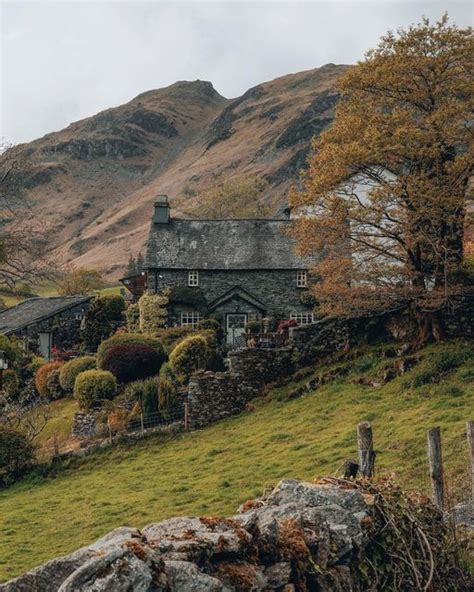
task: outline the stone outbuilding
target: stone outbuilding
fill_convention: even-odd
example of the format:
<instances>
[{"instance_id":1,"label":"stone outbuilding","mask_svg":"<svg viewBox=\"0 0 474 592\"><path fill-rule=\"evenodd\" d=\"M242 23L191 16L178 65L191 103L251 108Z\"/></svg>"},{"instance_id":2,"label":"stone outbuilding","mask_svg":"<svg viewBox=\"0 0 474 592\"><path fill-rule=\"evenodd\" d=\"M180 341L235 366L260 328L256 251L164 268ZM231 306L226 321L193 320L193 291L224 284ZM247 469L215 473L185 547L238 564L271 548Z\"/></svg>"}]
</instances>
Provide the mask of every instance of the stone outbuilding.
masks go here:
<instances>
[{"instance_id":1,"label":"stone outbuilding","mask_svg":"<svg viewBox=\"0 0 474 592\"><path fill-rule=\"evenodd\" d=\"M0 312L0 334L18 337L22 342L26 350L36 351L47 359L51 359L52 348L68 349L77 344L82 320L90 305L92 296L64 296L44 298L38 297L28 299L15 306Z\"/></svg>"}]
</instances>

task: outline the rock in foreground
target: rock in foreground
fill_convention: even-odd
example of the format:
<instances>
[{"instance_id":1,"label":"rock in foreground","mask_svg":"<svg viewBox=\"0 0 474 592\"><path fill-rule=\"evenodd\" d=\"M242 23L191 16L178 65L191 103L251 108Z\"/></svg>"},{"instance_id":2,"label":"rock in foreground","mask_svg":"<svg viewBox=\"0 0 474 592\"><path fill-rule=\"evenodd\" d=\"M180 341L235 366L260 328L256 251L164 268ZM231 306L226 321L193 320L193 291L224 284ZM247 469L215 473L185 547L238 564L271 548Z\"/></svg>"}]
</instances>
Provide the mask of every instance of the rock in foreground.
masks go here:
<instances>
[{"instance_id":1,"label":"rock in foreground","mask_svg":"<svg viewBox=\"0 0 474 592\"><path fill-rule=\"evenodd\" d=\"M130 528L116 529L95 543L68 556L53 560L1 586L3 592L178 592L302 591L337 592L374 589L366 576L366 556L371 553L374 538L380 531L377 496L362 487L335 480L326 480L316 484L287 480L279 483L269 496L245 503L238 514L228 518L175 518L149 525L140 531ZM417 577L424 578L421 569Z\"/></svg>"}]
</instances>

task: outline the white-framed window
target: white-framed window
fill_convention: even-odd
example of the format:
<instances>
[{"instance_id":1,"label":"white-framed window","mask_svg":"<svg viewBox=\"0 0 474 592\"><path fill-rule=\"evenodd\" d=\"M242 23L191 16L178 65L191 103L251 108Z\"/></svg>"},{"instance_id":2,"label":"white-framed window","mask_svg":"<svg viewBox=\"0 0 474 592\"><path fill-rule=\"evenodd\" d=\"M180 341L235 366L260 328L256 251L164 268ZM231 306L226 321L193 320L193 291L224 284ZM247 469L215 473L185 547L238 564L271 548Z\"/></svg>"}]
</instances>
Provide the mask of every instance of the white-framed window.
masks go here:
<instances>
[{"instance_id":1,"label":"white-framed window","mask_svg":"<svg viewBox=\"0 0 474 592\"><path fill-rule=\"evenodd\" d=\"M199 312L182 312L181 315L181 326L185 327L189 327L196 328L201 319L200 316Z\"/></svg>"},{"instance_id":2,"label":"white-framed window","mask_svg":"<svg viewBox=\"0 0 474 592\"><path fill-rule=\"evenodd\" d=\"M314 320L314 316L312 312L292 312L290 315L290 320L296 320L299 326L300 325L307 325L312 324Z\"/></svg>"},{"instance_id":3,"label":"white-framed window","mask_svg":"<svg viewBox=\"0 0 474 592\"><path fill-rule=\"evenodd\" d=\"M305 270L298 270L297 273L296 277L296 281L297 287L304 288L308 287L307 286L307 271Z\"/></svg>"},{"instance_id":4,"label":"white-framed window","mask_svg":"<svg viewBox=\"0 0 474 592\"><path fill-rule=\"evenodd\" d=\"M188 286L191 287L195 287L199 286L199 272L197 271L189 271L188 274Z\"/></svg>"}]
</instances>

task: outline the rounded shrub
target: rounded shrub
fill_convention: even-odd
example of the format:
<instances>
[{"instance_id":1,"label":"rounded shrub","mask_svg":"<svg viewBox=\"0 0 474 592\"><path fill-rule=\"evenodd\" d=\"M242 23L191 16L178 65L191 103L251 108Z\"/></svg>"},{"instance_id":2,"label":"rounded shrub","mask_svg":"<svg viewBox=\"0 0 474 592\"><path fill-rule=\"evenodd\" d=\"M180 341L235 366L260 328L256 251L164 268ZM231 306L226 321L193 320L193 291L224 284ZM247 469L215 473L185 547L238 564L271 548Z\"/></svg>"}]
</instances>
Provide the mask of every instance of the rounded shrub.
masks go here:
<instances>
[{"instance_id":1,"label":"rounded shrub","mask_svg":"<svg viewBox=\"0 0 474 592\"><path fill-rule=\"evenodd\" d=\"M117 345L128 344L138 344L148 346L152 348L160 355L162 362L165 360L166 356L161 341L155 337L138 333L127 333L123 332L121 333L117 333L101 343L97 351L97 358L99 367L100 367L108 350Z\"/></svg>"},{"instance_id":2,"label":"rounded shrub","mask_svg":"<svg viewBox=\"0 0 474 592\"><path fill-rule=\"evenodd\" d=\"M78 400L80 408L84 410L88 410L100 407L104 401L113 399L117 391L117 382L115 376L110 372L102 370L87 370L77 375L74 388L74 397Z\"/></svg>"},{"instance_id":3,"label":"rounded shrub","mask_svg":"<svg viewBox=\"0 0 474 592\"><path fill-rule=\"evenodd\" d=\"M192 374L198 370L206 368L211 352L208 341L205 336L199 334L189 336L180 342L172 351L169 358L170 364L180 382L186 382Z\"/></svg>"},{"instance_id":4,"label":"rounded shrub","mask_svg":"<svg viewBox=\"0 0 474 592\"><path fill-rule=\"evenodd\" d=\"M130 344L118 344L108 349L100 364L101 369L109 371L115 376L120 383L127 383L135 380L142 379L152 376L158 373L163 362L163 356L150 346L132 343Z\"/></svg>"},{"instance_id":5,"label":"rounded shrub","mask_svg":"<svg viewBox=\"0 0 474 592\"><path fill-rule=\"evenodd\" d=\"M169 354L180 341L187 337L191 334L195 334L196 332L193 328L184 326L185 327L172 327L159 329L156 333L164 348L165 352Z\"/></svg>"},{"instance_id":6,"label":"rounded shrub","mask_svg":"<svg viewBox=\"0 0 474 592\"><path fill-rule=\"evenodd\" d=\"M101 303L106 313L109 320L114 321L121 321L126 307L125 301L123 297L117 294L111 294L111 295L100 296Z\"/></svg>"},{"instance_id":7,"label":"rounded shrub","mask_svg":"<svg viewBox=\"0 0 474 592\"><path fill-rule=\"evenodd\" d=\"M55 370L59 370L62 366L64 362L55 361L53 362L49 362L39 367L36 373L35 378L35 385L38 392L43 396L48 398L53 398L53 396L50 392L48 388L48 380L49 374Z\"/></svg>"},{"instance_id":8,"label":"rounded shrub","mask_svg":"<svg viewBox=\"0 0 474 592\"><path fill-rule=\"evenodd\" d=\"M96 368L96 358L93 356L84 356L75 358L65 363L60 369L59 378L60 384L63 390L67 392L73 392L76 378L83 371Z\"/></svg>"},{"instance_id":9,"label":"rounded shrub","mask_svg":"<svg viewBox=\"0 0 474 592\"><path fill-rule=\"evenodd\" d=\"M22 477L31 467L34 461L34 450L32 445L23 434L4 426L0 425L0 487L6 487Z\"/></svg>"}]
</instances>

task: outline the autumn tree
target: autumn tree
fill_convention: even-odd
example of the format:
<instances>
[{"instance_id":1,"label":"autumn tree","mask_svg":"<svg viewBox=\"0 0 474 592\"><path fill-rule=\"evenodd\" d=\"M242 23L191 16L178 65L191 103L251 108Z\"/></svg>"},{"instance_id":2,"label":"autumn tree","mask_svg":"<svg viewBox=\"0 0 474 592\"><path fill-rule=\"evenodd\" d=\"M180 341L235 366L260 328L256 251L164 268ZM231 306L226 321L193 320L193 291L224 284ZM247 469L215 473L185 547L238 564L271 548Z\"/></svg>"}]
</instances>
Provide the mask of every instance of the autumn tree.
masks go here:
<instances>
[{"instance_id":1,"label":"autumn tree","mask_svg":"<svg viewBox=\"0 0 474 592\"><path fill-rule=\"evenodd\" d=\"M205 189L192 199L192 204L186 213L201 218L217 219L234 218L238 219L253 218L267 218L270 213L270 209L265 201L265 192L268 188L267 183L253 176L244 176L227 179L221 179L211 186Z\"/></svg>"},{"instance_id":2,"label":"autumn tree","mask_svg":"<svg viewBox=\"0 0 474 592\"><path fill-rule=\"evenodd\" d=\"M59 293L63 296L89 294L93 291L103 289L106 285L100 273L96 270L91 269L70 267L63 275L59 282L58 289Z\"/></svg>"},{"instance_id":3,"label":"autumn tree","mask_svg":"<svg viewBox=\"0 0 474 592\"><path fill-rule=\"evenodd\" d=\"M472 30L451 26L446 15L434 25L428 19L396 34L389 32L362 62L348 70L339 83L341 98L332 128L313 141L314 154L310 159L302 193L294 192L290 201L303 212L311 211L311 216L303 215L295 222L294 229L302 253L325 253L314 270L321 280L315 290L323 313L346 315L372 313L409 305L420 326L420 335L423 339L439 336L438 312L460 288L457 278L463 258L463 224L465 192L472 166L471 137L474 55Z\"/></svg>"}]
</instances>

